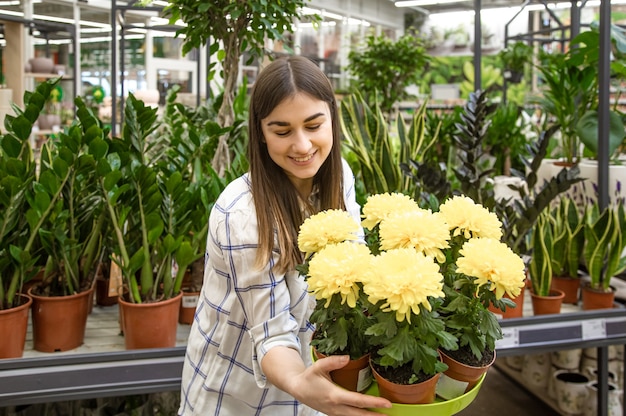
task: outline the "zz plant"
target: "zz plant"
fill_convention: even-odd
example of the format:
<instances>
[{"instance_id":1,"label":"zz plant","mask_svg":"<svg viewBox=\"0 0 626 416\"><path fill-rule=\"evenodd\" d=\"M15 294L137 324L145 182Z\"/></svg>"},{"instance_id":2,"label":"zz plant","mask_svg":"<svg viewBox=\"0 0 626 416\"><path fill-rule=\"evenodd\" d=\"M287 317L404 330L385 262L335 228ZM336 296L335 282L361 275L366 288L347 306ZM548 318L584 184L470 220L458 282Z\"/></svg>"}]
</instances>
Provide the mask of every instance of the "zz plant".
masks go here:
<instances>
[{"instance_id":1,"label":"zz plant","mask_svg":"<svg viewBox=\"0 0 626 416\"><path fill-rule=\"evenodd\" d=\"M192 242L193 205L201 201L200 187L195 187L179 172L172 169L173 165L167 161L168 154L151 135L156 130L156 111L130 94L125 109L125 121L120 138L111 138L107 136L97 120L84 106L79 106L79 116L87 134L94 135L94 140L102 144L103 153L99 159L97 167L99 187L102 194L115 237L113 246L114 260L119 264L124 281L128 288L130 301L138 303L171 298L180 292L185 271L191 263L202 256ZM172 267L174 261L178 269Z\"/></svg>"},{"instance_id":2,"label":"zz plant","mask_svg":"<svg viewBox=\"0 0 626 416\"><path fill-rule=\"evenodd\" d=\"M40 252L37 238L43 225L50 216L61 196L63 187L69 177L69 170L66 162L59 158L53 160L49 169L42 170L38 175L30 139L33 126L59 79L40 83L32 93L27 91L24 95L24 111L14 105L15 116L7 115L4 126L6 131L0 138L0 309L12 308L20 304L18 293L22 292L24 284L36 274Z\"/></svg>"}]
</instances>

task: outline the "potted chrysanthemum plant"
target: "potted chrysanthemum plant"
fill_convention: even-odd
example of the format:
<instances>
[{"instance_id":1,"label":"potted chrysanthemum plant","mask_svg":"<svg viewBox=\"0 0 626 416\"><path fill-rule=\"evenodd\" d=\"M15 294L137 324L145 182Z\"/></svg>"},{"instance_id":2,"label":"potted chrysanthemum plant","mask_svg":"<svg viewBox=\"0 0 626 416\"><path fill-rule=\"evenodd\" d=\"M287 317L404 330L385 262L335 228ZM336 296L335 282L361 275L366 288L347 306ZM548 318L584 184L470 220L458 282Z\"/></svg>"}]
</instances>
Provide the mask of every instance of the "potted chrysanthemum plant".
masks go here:
<instances>
[{"instance_id":1,"label":"potted chrysanthemum plant","mask_svg":"<svg viewBox=\"0 0 626 416\"><path fill-rule=\"evenodd\" d=\"M444 362L449 367L458 359L462 361L469 359L472 365L486 361L486 366L479 364L482 372L471 380L460 383L445 382L445 378L438 383L438 394L447 399L457 396L472 388L495 358L495 341L502 337L501 328L494 314L487 309L491 305L503 308L513 303L503 297L505 293L513 297L518 296L524 285L524 263L508 246L500 241L502 235L501 224L496 215L467 197L457 196L445 201L436 213L423 209L404 195L392 194L370 195L363 209L364 217L363 225L369 237L369 242L388 252L399 248L411 248L434 260L442 279L443 299L434 305L444 322L445 332L458 341L458 344L439 346ZM455 378L454 370L448 368L443 374Z\"/></svg>"},{"instance_id":2,"label":"potted chrysanthemum plant","mask_svg":"<svg viewBox=\"0 0 626 416\"><path fill-rule=\"evenodd\" d=\"M446 321L446 331L456 336L459 341L459 348L452 351L443 351L444 362L449 366L446 376L466 382L465 386L454 383L443 383L438 394L446 398L457 396L472 388L495 360L495 342L502 337L502 332L496 316L488 308L493 305L503 310L513 302L503 297L507 293L511 299L517 297L524 288L525 280L525 265L521 257L513 252L510 247L501 241L502 233L502 224L496 215L467 197L456 196L442 203L439 213L450 229L449 249L446 250L446 260L441 265L445 283L445 301L441 309ZM459 370L457 364L470 366Z\"/></svg>"},{"instance_id":3,"label":"potted chrysanthemum plant","mask_svg":"<svg viewBox=\"0 0 626 416\"><path fill-rule=\"evenodd\" d=\"M382 395L397 403L431 403L435 397L435 388L440 375L447 367L440 358L439 348L454 349L457 344L455 337L445 331L445 320L438 312L443 302L443 276L435 259L439 249L446 247L449 234L447 227L436 214L422 209L408 196L396 193L392 194L385 193L370 196L363 208L363 224L371 251L378 254L371 262L371 274L362 287L371 304L369 311L375 322L366 332L376 349L372 354L371 364ZM431 241L425 245L415 241L406 241L404 231L416 225L428 227L436 222L442 231L431 234L425 230ZM391 388L401 387L401 391L415 388L428 385L430 389L423 393L392 394Z\"/></svg>"},{"instance_id":4,"label":"potted chrysanthemum plant","mask_svg":"<svg viewBox=\"0 0 626 416\"><path fill-rule=\"evenodd\" d=\"M372 320L367 311L367 300L362 290L363 281L370 270L371 255L363 240L363 233L359 223L344 210L327 210L309 217L302 225L299 232L298 241L299 248L305 254L305 262L296 268L306 279L311 293L315 296L316 305L309 320L316 328L311 341L316 358L332 355L349 355L351 360L344 368L331 372L331 376L336 383L355 391L364 391L371 383L371 373L369 367L369 344L364 332Z\"/></svg>"}]
</instances>

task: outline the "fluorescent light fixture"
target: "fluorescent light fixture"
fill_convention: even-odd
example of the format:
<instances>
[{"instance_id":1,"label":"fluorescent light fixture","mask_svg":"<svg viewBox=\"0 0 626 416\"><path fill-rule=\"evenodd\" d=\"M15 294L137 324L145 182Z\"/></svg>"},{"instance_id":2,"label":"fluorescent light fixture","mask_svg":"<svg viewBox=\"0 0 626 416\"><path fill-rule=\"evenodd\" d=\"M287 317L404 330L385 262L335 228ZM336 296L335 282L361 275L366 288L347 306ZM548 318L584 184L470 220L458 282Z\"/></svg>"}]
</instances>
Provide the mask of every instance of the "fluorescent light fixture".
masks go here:
<instances>
[{"instance_id":1,"label":"fluorescent light fixture","mask_svg":"<svg viewBox=\"0 0 626 416\"><path fill-rule=\"evenodd\" d=\"M448 3L462 3L468 0L407 0L405 1L398 1L394 3L396 7L418 7L423 6L436 5Z\"/></svg>"}]
</instances>

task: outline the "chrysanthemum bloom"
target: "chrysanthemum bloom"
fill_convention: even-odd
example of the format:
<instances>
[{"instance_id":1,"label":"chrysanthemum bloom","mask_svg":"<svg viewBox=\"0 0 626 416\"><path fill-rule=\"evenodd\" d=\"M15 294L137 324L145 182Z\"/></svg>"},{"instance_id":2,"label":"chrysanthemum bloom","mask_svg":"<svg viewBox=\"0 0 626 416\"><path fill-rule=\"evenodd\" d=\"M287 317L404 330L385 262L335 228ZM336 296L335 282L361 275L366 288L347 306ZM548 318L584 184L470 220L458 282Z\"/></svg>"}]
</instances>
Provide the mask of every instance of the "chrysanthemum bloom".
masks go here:
<instances>
[{"instance_id":1,"label":"chrysanthemum bloom","mask_svg":"<svg viewBox=\"0 0 626 416\"><path fill-rule=\"evenodd\" d=\"M412 313L416 315L420 313L420 304L428 310L432 310L428 297L443 297L443 277L439 271L439 267L433 259L413 249L405 248L386 251L373 258L371 265L372 273L371 279L364 282L363 289L371 303L384 302L380 308L385 312L395 312L397 322L406 320L410 323Z\"/></svg>"},{"instance_id":2,"label":"chrysanthemum bloom","mask_svg":"<svg viewBox=\"0 0 626 416\"><path fill-rule=\"evenodd\" d=\"M455 196L440 206L440 212L444 217L450 228L453 232L453 236L462 235L468 239L474 237L480 237L500 239L502 235L502 224L495 213L490 212L480 204L476 204L470 197Z\"/></svg>"},{"instance_id":3,"label":"chrysanthemum bloom","mask_svg":"<svg viewBox=\"0 0 626 416\"><path fill-rule=\"evenodd\" d=\"M399 193L385 193L381 194L370 195L363 207L363 220L361 224L364 228L373 229L378 223L386 218L391 214L400 212L418 210L422 210L416 202L409 196Z\"/></svg>"},{"instance_id":4,"label":"chrysanthemum bloom","mask_svg":"<svg viewBox=\"0 0 626 416\"><path fill-rule=\"evenodd\" d=\"M350 240L355 240L358 232L360 230L358 222L347 212L342 210L327 210L314 215L306 219L300 228L298 238L298 244L300 251L308 254L317 252L329 244L335 244Z\"/></svg>"},{"instance_id":5,"label":"chrysanthemum bloom","mask_svg":"<svg viewBox=\"0 0 626 416\"><path fill-rule=\"evenodd\" d=\"M327 246L314 255L309 264L309 272L307 280L310 290L318 300L326 299L326 308L329 304L333 295L340 294L342 299L342 304L347 302L348 306L354 308L359 294L359 283L366 278L371 271L370 264L372 257L366 245L347 241L342 243Z\"/></svg>"},{"instance_id":6,"label":"chrysanthemum bloom","mask_svg":"<svg viewBox=\"0 0 626 416\"><path fill-rule=\"evenodd\" d=\"M513 299L518 296L524 286L525 274L525 266L523 260L517 255L505 244L495 239L487 238L474 238L467 241L460 250L461 257L457 258L457 272L475 277L478 288L483 285L490 285L490 290L494 291L497 299L501 299L505 292Z\"/></svg>"},{"instance_id":7,"label":"chrysanthemum bloom","mask_svg":"<svg viewBox=\"0 0 626 416\"><path fill-rule=\"evenodd\" d=\"M413 248L431 257L436 258L438 262L443 263L446 257L442 250L449 247L448 241L450 237L449 227L441 215L434 214L426 210L414 211L390 215L380 223L379 234L381 245L381 249L386 250L400 248Z\"/></svg>"}]
</instances>

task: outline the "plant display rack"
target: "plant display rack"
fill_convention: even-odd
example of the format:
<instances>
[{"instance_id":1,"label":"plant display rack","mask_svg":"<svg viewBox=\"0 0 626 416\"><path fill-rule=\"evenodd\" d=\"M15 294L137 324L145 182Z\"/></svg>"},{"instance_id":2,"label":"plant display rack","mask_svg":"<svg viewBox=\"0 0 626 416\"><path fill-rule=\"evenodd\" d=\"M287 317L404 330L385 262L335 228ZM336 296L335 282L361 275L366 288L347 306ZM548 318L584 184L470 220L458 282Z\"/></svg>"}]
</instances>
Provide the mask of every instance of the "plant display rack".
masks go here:
<instances>
[{"instance_id":1,"label":"plant display rack","mask_svg":"<svg viewBox=\"0 0 626 416\"><path fill-rule=\"evenodd\" d=\"M58 353L42 353L32 350L32 337L30 329L24 354L20 359L0 360L0 404L7 406L125 395L175 391L179 389L186 342L189 331L189 325L179 325L176 347L163 349L125 350L123 337L120 333L117 306L101 307L95 305L88 319L85 344L75 350ZM604 350L610 345L626 344L626 308L621 307L610 310L594 311L580 311L573 307L567 311L557 315L529 316L501 321L505 337L497 343L498 357L576 348L598 347ZM606 368L608 359L605 354L598 354L599 368ZM607 415L599 410L598 416Z\"/></svg>"}]
</instances>

